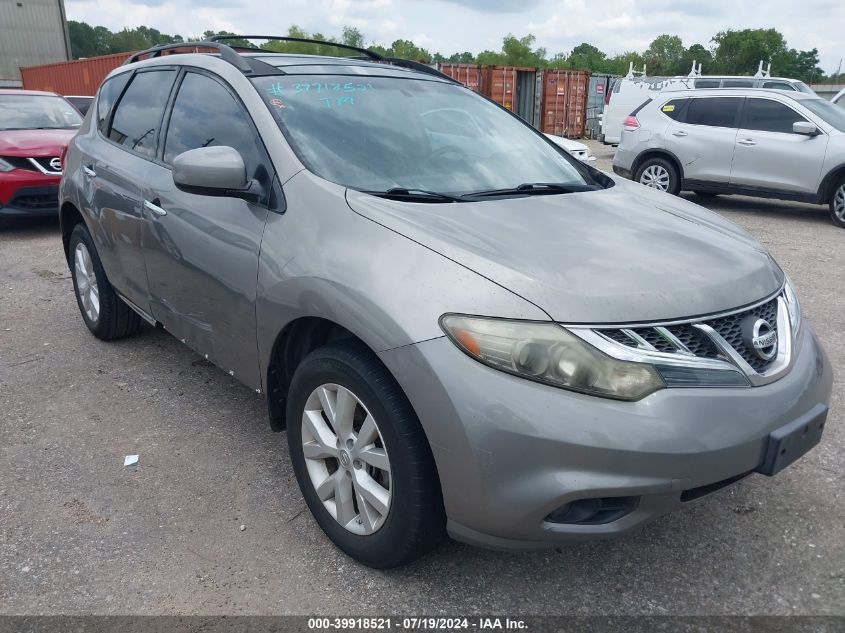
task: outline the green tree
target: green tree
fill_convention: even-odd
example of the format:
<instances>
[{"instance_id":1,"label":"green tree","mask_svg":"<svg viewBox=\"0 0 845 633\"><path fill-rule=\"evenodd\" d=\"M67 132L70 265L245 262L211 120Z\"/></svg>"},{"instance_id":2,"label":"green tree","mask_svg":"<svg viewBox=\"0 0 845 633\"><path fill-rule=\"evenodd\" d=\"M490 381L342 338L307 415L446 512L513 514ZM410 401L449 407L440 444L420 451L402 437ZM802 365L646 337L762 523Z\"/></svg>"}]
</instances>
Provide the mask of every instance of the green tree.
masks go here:
<instances>
[{"instance_id":1,"label":"green tree","mask_svg":"<svg viewBox=\"0 0 845 633\"><path fill-rule=\"evenodd\" d=\"M674 35L663 34L653 40L644 54L649 75L665 75L669 76L682 74L685 50L681 37Z\"/></svg>"},{"instance_id":2,"label":"green tree","mask_svg":"<svg viewBox=\"0 0 845 633\"><path fill-rule=\"evenodd\" d=\"M775 29L756 29L728 30L717 33L712 40L715 45L713 57L713 68L709 74L752 75L758 70L758 65L761 60L765 63L772 62L777 58L787 53L786 43L782 34Z\"/></svg>"},{"instance_id":3,"label":"green tree","mask_svg":"<svg viewBox=\"0 0 845 633\"><path fill-rule=\"evenodd\" d=\"M708 73L713 71L712 65L713 58L712 53L701 44L693 44L685 51L680 64L680 68L678 74L682 75L686 75L691 72L693 62L695 62L697 68L700 64L703 73Z\"/></svg>"},{"instance_id":4,"label":"green tree","mask_svg":"<svg viewBox=\"0 0 845 633\"><path fill-rule=\"evenodd\" d=\"M606 54L595 46L591 44L584 42L575 47L567 57L556 56L556 65L559 63L561 67L566 67L574 69L581 69L599 72L604 71L606 66L607 58Z\"/></svg>"}]
</instances>

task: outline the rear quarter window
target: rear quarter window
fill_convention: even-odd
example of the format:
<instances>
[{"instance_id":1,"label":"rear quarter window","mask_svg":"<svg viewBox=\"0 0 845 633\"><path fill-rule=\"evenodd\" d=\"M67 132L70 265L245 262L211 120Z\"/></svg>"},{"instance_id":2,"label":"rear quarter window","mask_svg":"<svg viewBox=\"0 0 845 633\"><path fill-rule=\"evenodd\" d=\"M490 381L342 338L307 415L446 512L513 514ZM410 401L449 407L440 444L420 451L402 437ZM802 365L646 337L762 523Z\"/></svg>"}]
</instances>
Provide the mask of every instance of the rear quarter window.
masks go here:
<instances>
[{"instance_id":1,"label":"rear quarter window","mask_svg":"<svg viewBox=\"0 0 845 633\"><path fill-rule=\"evenodd\" d=\"M682 116L690 99L675 99L665 103L659 107L659 112L673 120L682 120Z\"/></svg>"},{"instance_id":2,"label":"rear quarter window","mask_svg":"<svg viewBox=\"0 0 845 633\"><path fill-rule=\"evenodd\" d=\"M97 101L97 124L98 128L103 135L107 134L109 122L110 114L115 103L122 92L132 74L131 72L124 72L105 81L100 89Z\"/></svg>"}]
</instances>

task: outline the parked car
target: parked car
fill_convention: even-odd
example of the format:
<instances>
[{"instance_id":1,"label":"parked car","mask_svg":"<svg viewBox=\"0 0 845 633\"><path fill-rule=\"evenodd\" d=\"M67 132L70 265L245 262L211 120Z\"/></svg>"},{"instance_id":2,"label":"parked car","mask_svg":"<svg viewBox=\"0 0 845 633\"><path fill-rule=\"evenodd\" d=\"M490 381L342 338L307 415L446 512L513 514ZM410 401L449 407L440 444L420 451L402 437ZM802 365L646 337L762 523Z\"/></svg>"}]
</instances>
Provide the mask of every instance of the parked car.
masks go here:
<instances>
[{"instance_id":1,"label":"parked car","mask_svg":"<svg viewBox=\"0 0 845 633\"><path fill-rule=\"evenodd\" d=\"M65 96L66 101L67 100L84 116L87 112L90 106L94 99L94 96L78 96L75 95L71 96Z\"/></svg>"},{"instance_id":2,"label":"parked car","mask_svg":"<svg viewBox=\"0 0 845 633\"><path fill-rule=\"evenodd\" d=\"M550 134L544 134L547 138L579 160L586 162L595 162L596 158L592 154L589 148L586 144L574 140L559 136Z\"/></svg>"},{"instance_id":3,"label":"parked car","mask_svg":"<svg viewBox=\"0 0 845 633\"><path fill-rule=\"evenodd\" d=\"M845 111L816 95L776 90L704 90L659 94L633 112L626 120L622 139L613 161L614 171L648 186L674 194L687 189L706 196L724 193L794 200L829 205L831 218L837 226L845 227Z\"/></svg>"},{"instance_id":4,"label":"parked car","mask_svg":"<svg viewBox=\"0 0 845 633\"><path fill-rule=\"evenodd\" d=\"M58 211L58 190L62 169L61 156L68 142L76 132L82 121L82 117L67 101L53 93L0 88L0 219L14 217L56 216Z\"/></svg>"},{"instance_id":5,"label":"parked car","mask_svg":"<svg viewBox=\"0 0 845 633\"><path fill-rule=\"evenodd\" d=\"M682 90L754 88L773 89L810 94L815 94L804 82L795 79L763 76L752 77L748 76L698 76L691 77L626 77L616 80L601 118L602 142L615 145L620 142L624 121L629 114L650 98L656 98L656 93Z\"/></svg>"},{"instance_id":6,"label":"parked car","mask_svg":"<svg viewBox=\"0 0 845 633\"><path fill-rule=\"evenodd\" d=\"M831 367L786 275L745 231L699 206L602 173L556 149L529 124L429 67L352 48L363 59L237 52L215 40L192 45L221 53L162 55L177 44L134 55L103 82L91 114L69 146L61 193L61 231L82 320L93 335L106 341L132 335L143 321L160 326L244 384L266 395L272 428L287 428L288 450L300 489L319 526L342 551L374 568L401 565L427 552L447 533L462 541L501 548L552 546L561 542L619 535L754 472L773 476L819 442L831 393Z\"/></svg>"}]
</instances>

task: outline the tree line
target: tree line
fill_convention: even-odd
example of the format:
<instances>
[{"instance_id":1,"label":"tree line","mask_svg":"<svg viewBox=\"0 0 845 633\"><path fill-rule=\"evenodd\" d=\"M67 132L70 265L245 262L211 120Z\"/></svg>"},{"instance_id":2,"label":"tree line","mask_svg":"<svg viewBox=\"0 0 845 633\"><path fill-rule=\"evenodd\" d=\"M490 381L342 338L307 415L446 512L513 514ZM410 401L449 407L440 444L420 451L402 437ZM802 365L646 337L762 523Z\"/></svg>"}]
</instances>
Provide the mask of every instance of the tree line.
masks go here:
<instances>
[{"instance_id":1,"label":"tree line","mask_svg":"<svg viewBox=\"0 0 845 633\"><path fill-rule=\"evenodd\" d=\"M368 45L362 32L355 27L344 27L339 37L307 32L294 24L288 30L287 36L316 40L327 43L318 45L282 42L268 42L261 45L262 49L279 52L319 54L339 54L330 44L336 43L369 48L383 55L426 62L460 63L579 69L619 75L627 74L631 62L638 71L645 67L649 76L687 75L695 62L702 65L704 74L750 75L757 71L759 60L771 65L771 74L804 80L808 83L845 80L845 73L826 74L819 64L817 49L801 50L789 48L783 35L775 29L750 29L722 31L713 36L707 46L697 43L686 46L678 35L659 35L644 52L630 51L610 55L589 43L581 43L570 51L550 55L545 48L535 46L536 38L531 34L521 37L505 36L500 51L485 50L477 54L467 51L445 55L417 46L412 40L398 39L388 46L372 42ZM160 44L197 41L213 35L231 35L225 32L206 31L198 36L169 35L145 26L113 32L102 26L92 26L84 22L69 21L68 26L74 59L145 49ZM248 47L248 42L233 40L230 44Z\"/></svg>"}]
</instances>

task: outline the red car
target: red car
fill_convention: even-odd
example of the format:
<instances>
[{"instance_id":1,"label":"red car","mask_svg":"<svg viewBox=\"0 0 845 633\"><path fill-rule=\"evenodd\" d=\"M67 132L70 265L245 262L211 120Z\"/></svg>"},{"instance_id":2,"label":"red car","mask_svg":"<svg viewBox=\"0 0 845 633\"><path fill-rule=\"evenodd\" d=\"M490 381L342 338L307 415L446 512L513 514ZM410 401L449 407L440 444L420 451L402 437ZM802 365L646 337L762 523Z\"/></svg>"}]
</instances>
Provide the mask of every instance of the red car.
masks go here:
<instances>
[{"instance_id":1,"label":"red car","mask_svg":"<svg viewBox=\"0 0 845 633\"><path fill-rule=\"evenodd\" d=\"M61 158L68 143L82 123L81 115L69 102L54 93L8 89L0 89L0 218L48 216L57 215L58 207L58 187L62 170Z\"/></svg>"}]
</instances>

